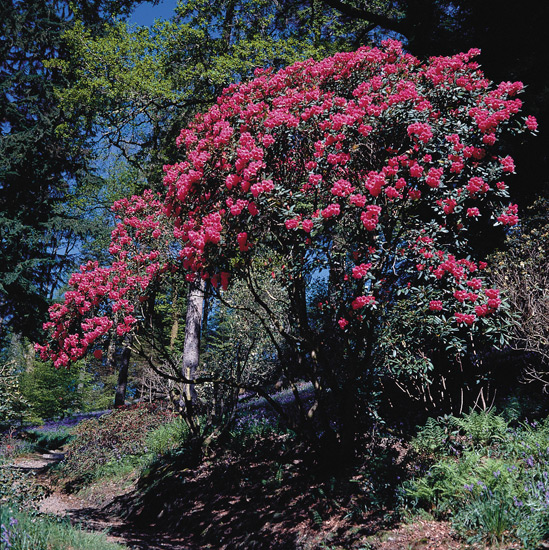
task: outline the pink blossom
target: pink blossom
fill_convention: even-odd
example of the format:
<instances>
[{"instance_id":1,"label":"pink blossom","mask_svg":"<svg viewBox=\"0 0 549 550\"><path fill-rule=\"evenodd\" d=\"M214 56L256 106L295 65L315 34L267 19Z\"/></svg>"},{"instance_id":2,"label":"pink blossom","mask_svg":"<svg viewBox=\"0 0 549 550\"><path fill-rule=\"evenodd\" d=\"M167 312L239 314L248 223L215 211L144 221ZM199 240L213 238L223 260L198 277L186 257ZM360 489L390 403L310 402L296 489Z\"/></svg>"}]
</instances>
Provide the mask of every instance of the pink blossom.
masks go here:
<instances>
[{"instance_id":1,"label":"pink blossom","mask_svg":"<svg viewBox=\"0 0 549 550\"><path fill-rule=\"evenodd\" d=\"M420 141L426 143L432 139L433 135L432 129L429 124L417 122L409 125L407 131L409 136L417 136Z\"/></svg>"},{"instance_id":2,"label":"pink blossom","mask_svg":"<svg viewBox=\"0 0 549 550\"><path fill-rule=\"evenodd\" d=\"M352 270L352 277L356 279L360 279L366 276L372 265L371 263L365 264L363 263L354 267Z\"/></svg>"},{"instance_id":3,"label":"pink blossom","mask_svg":"<svg viewBox=\"0 0 549 550\"><path fill-rule=\"evenodd\" d=\"M503 158L500 158L500 162L502 166L504 172L513 172L515 171L515 167L513 158L511 156L507 156Z\"/></svg>"},{"instance_id":4,"label":"pink blossom","mask_svg":"<svg viewBox=\"0 0 549 550\"><path fill-rule=\"evenodd\" d=\"M494 299L499 297L499 290L497 289L491 288L487 288L486 290L485 288L485 293L488 298Z\"/></svg>"},{"instance_id":5,"label":"pink blossom","mask_svg":"<svg viewBox=\"0 0 549 550\"><path fill-rule=\"evenodd\" d=\"M482 282L481 280L477 278L474 278L466 282L466 285L475 290L480 290L482 287Z\"/></svg>"},{"instance_id":6,"label":"pink blossom","mask_svg":"<svg viewBox=\"0 0 549 550\"><path fill-rule=\"evenodd\" d=\"M376 303L375 302L375 300L374 296L370 295L366 296L362 295L363 296L359 296L353 300L352 304L351 304L353 309L356 310L366 306L367 305Z\"/></svg>"},{"instance_id":7,"label":"pink blossom","mask_svg":"<svg viewBox=\"0 0 549 550\"><path fill-rule=\"evenodd\" d=\"M467 190L471 196L481 191L485 191L486 189L485 187L486 185L483 179L479 177L472 177L469 181L466 187Z\"/></svg>"},{"instance_id":8,"label":"pink blossom","mask_svg":"<svg viewBox=\"0 0 549 550\"><path fill-rule=\"evenodd\" d=\"M336 203L334 203L329 205L324 209L321 212L322 217L326 219L336 216L340 214L340 205Z\"/></svg>"},{"instance_id":9,"label":"pink blossom","mask_svg":"<svg viewBox=\"0 0 549 550\"><path fill-rule=\"evenodd\" d=\"M426 181L427 185L433 188L438 188L440 184L440 180L443 172L443 168L430 168L428 173L426 177Z\"/></svg>"},{"instance_id":10,"label":"pink blossom","mask_svg":"<svg viewBox=\"0 0 549 550\"><path fill-rule=\"evenodd\" d=\"M248 236L246 232L242 232L237 235L237 241L241 252L245 252L249 250L250 247L248 241Z\"/></svg>"},{"instance_id":11,"label":"pink blossom","mask_svg":"<svg viewBox=\"0 0 549 550\"><path fill-rule=\"evenodd\" d=\"M538 127L538 125L537 121L535 117L530 115L530 116L527 117L526 121L526 125L528 129L532 131L536 131Z\"/></svg>"},{"instance_id":12,"label":"pink blossom","mask_svg":"<svg viewBox=\"0 0 549 550\"><path fill-rule=\"evenodd\" d=\"M446 215L450 214L454 211L456 204L457 206L457 201L453 199L449 198L442 201L443 205L443 210Z\"/></svg>"},{"instance_id":13,"label":"pink blossom","mask_svg":"<svg viewBox=\"0 0 549 550\"><path fill-rule=\"evenodd\" d=\"M478 208L479 207L472 207L467 209L467 217L476 217L480 216L480 212Z\"/></svg>"},{"instance_id":14,"label":"pink blossom","mask_svg":"<svg viewBox=\"0 0 549 550\"><path fill-rule=\"evenodd\" d=\"M285 225L286 229L294 229L298 227L300 222L299 216L298 218L296 218L290 219L285 221Z\"/></svg>"},{"instance_id":15,"label":"pink blossom","mask_svg":"<svg viewBox=\"0 0 549 550\"><path fill-rule=\"evenodd\" d=\"M474 314L465 314L457 312L455 315L456 322L459 324L463 323L470 326L474 323L476 319L476 315Z\"/></svg>"},{"instance_id":16,"label":"pink blossom","mask_svg":"<svg viewBox=\"0 0 549 550\"><path fill-rule=\"evenodd\" d=\"M410 175L413 177L418 178L422 175L423 171L423 167L417 163L415 163L410 166Z\"/></svg>"}]
</instances>

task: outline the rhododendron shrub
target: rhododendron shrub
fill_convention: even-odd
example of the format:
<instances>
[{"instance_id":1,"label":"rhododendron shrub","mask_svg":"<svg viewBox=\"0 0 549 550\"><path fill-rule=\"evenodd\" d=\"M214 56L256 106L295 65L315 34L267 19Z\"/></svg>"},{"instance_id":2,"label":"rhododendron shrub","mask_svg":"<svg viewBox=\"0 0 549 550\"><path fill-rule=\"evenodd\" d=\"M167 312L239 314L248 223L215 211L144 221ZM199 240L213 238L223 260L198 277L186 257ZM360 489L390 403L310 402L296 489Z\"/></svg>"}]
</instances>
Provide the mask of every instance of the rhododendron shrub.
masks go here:
<instances>
[{"instance_id":1,"label":"rhododendron shrub","mask_svg":"<svg viewBox=\"0 0 549 550\"><path fill-rule=\"evenodd\" d=\"M93 349L95 358L101 358L101 346L105 344L108 336L115 336L121 339L134 332L139 320L143 320L154 283L168 272L173 270L172 262L176 254L173 241L173 223L164 214L162 201L149 190L142 195L116 201L112 208L119 220L112 233L109 251L113 257L112 265L105 267L91 261L81 267L79 272L73 274L69 281L69 289L65 294L63 303L55 304L50 308L50 321L43 326L49 331L50 339L47 344L35 346L43 359L53 359L55 367L66 366L84 356Z\"/></svg>"},{"instance_id":2,"label":"rhododendron shrub","mask_svg":"<svg viewBox=\"0 0 549 550\"><path fill-rule=\"evenodd\" d=\"M482 259L476 257L475 238L495 227L512 228L518 221L516 205L509 204L505 178L515 170L513 159L499 148L498 141L505 129L535 131L535 119L520 115L522 83L503 82L497 86L486 79L475 60L477 49L450 57L434 57L423 63L403 51L399 42L386 40L380 48L364 48L320 61L299 62L277 73L260 70L253 81L228 87L212 108L197 117L178 137L181 159L165 169L166 192L162 215L173 222L172 249L177 251L182 276L207 278L215 288L226 287L233 279L245 280L258 305L271 315L272 329L277 330L294 350L303 376L313 381L318 402L312 408L334 399L342 415L353 419L357 382L377 364L396 361L412 353L428 356L431 342L409 341L405 331L398 338L384 339L384 323L405 304L414 311L413 321L432 328L432 334L454 350L463 350L468 332L496 332L504 303L499 291L487 282ZM277 318L256 288L254 274L258 258L287 293L287 321ZM60 327L55 318L50 326L66 355L72 359L71 329ZM85 333L105 331L113 316L87 321ZM133 326L132 319L116 327L123 331ZM133 311L121 305L124 314L132 317ZM394 343L408 341L406 348Z\"/></svg>"}]
</instances>

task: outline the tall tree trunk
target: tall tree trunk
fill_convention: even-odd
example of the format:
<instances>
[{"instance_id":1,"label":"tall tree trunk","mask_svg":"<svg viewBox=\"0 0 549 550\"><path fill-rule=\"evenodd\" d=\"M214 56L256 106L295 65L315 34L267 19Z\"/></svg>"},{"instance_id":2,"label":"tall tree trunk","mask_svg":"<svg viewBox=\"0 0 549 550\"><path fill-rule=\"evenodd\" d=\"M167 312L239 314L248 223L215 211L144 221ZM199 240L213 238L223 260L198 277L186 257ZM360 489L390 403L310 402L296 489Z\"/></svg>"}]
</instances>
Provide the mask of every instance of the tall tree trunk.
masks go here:
<instances>
[{"instance_id":1,"label":"tall tree trunk","mask_svg":"<svg viewBox=\"0 0 549 550\"><path fill-rule=\"evenodd\" d=\"M182 374L188 380L194 380L199 363L201 328L204 310L205 284L204 280L200 279L190 284L189 289L187 304L185 335L183 354ZM193 383L184 385L184 395L187 417L192 418L196 404L197 396L195 387Z\"/></svg>"},{"instance_id":2,"label":"tall tree trunk","mask_svg":"<svg viewBox=\"0 0 549 550\"><path fill-rule=\"evenodd\" d=\"M180 312L178 302L179 296L179 292L178 283L174 282L173 290L172 309L172 324L170 334L170 342L169 347L171 353L175 346L179 330L179 318Z\"/></svg>"},{"instance_id":3,"label":"tall tree trunk","mask_svg":"<svg viewBox=\"0 0 549 550\"><path fill-rule=\"evenodd\" d=\"M118 375L118 379L116 389L114 405L115 408L125 405L126 390L127 386L129 365L131 353L129 343L125 343L123 351L121 356Z\"/></svg>"}]
</instances>

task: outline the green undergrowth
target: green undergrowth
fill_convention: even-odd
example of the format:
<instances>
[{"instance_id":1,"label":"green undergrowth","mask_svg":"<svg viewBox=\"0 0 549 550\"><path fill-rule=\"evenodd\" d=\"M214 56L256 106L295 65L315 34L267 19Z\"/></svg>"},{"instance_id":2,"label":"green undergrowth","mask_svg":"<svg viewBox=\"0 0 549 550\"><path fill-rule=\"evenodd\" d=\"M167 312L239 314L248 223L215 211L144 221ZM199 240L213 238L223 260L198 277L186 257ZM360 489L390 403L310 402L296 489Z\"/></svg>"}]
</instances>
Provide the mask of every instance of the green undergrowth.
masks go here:
<instances>
[{"instance_id":1,"label":"green undergrowth","mask_svg":"<svg viewBox=\"0 0 549 550\"><path fill-rule=\"evenodd\" d=\"M243 491L261 498L289 498L298 493L306 499L312 526L338 515L342 521L359 526L370 514L416 518L420 513L451 522L455 531L466 544L510 544L529 550L537 549L542 541L549 539L549 419L519 422L515 414L498 414L494 411L474 412L459 417L449 416L429 419L410 442L387 434L365 441L353 463L325 470L295 435L269 417L259 414L244 414L204 445L204 438L192 437L184 421L154 407L141 406L124 408L84 422L67 432L34 439L33 444L50 448L69 436L66 459L57 467L56 474L68 489L81 490L106 480L130 480L134 488L113 512L141 521L159 523L176 530L184 519L180 512L195 499L233 499ZM9 483L29 484L29 480L20 478L4 481L5 494L10 493ZM273 507L272 513L285 515L290 512Z\"/></svg>"},{"instance_id":2,"label":"green undergrowth","mask_svg":"<svg viewBox=\"0 0 549 550\"><path fill-rule=\"evenodd\" d=\"M72 430L72 438L66 447L66 456L56 469L56 474L68 490L78 490L102 478L126 477L133 472L137 472L158 454L164 454L186 437L186 428L181 420L177 419L170 413L151 405L139 405L120 408L98 418L85 420Z\"/></svg>"},{"instance_id":3,"label":"green undergrowth","mask_svg":"<svg viewBox=\"0 0 549 550\"><path fill-rule=\"evenodd\" d=\"M70 549L87 550L123 550L128 547L118 544L109 542L104 533L91 533L72 526L68 520L49 516L39 515L31 511L22 511L13 506L0 505L0 549L13 550L66 550Z\"/></svg>"},{"instance_id":4,"label":"green undergrowth","mask_svg":"<svg viewBox=\"0 0 549 550\"><path fill-rule=\"evenodd\" d=\"M430 420L419 431L412 444L420 457L414 478L403 485L403 495L409 509L424 508L438 518L450 519L456 532L469 542L499 544L518 540L524 549L536 549L543 540L549 538L549 418L538 422L525 421L514 426L500 414L489 412L472 412L460 418L449 416Z\"/></svg>"},{"instance_id":5,"label":"green undergrowth","mask_svg":"<svg viewBox=\"0 0 549 550\"><path fill-rule=\"evenodd\" d=\"M26 430L24 434L25 440L34 451L47 451L60 449L74 439L71 428L67 427L62 427L52 431L45 431L37 429L30 430Z\"/></svg>"},{"instance_id":6,"label":"green undergrowth","mask_svg":"<svg viewBox=\"0 0 549 550\"><path fill-rule=\"evenodd\" d=\"M25 471L11 467L5 464L0 464L0 505L8 503L22 507L26 507L30 509L36 508L38 501L46 495L47 491L45 487L36 481L34 473Z\"/></svg>"}]
</instances>

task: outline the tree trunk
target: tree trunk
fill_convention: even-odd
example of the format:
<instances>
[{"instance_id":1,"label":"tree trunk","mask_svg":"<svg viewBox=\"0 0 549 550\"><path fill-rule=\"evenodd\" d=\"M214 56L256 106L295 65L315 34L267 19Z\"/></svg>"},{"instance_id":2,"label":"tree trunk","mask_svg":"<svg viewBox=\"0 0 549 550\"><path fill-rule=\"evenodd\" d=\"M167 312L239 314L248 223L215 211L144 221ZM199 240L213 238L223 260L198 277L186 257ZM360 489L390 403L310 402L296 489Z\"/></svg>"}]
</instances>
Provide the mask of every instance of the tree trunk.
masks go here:
<instances>
[{"instance_id":1,"label":"tree trunk","mask_svg":"<svg viewBox=\"0 0 549 550\"><path fill-rule=\"evenodd\" d=\"M170 351L173 351L177 338L179 330L179 316L180 312L178 304L179 295L177 283L174 283L173 291L172 308L172 324L170 334L170 343L169 347Z\"/></svg>"},{"instance_id":2,"label":"tree trunk","mask_svg":"<svg viewBox=\"0 0 549 550\"><path fill-rule=\"evenodd\" d=\"M199 360L201 329L204 309L204 299L205 281L201 279L190 284L188 296L183 354L182 375L188 380L194 380L199 364ZM186 407L187 417L192 417L196 405L197 397L194 384L185 384L184 389L184 396Z\"/></svg>"},{"instance_id":3,"label":"tree trunk","mask_svg":"<svg viewBox=\"0 0 549 550\"><path fill-rule=\"evenodd\" d=\"M126 390L127 386L129 365L131 353L129 346L129 344L125 344L121 357L115 396L114 407L116 408L125 405Z\"/></svg>"}]
</instances>

